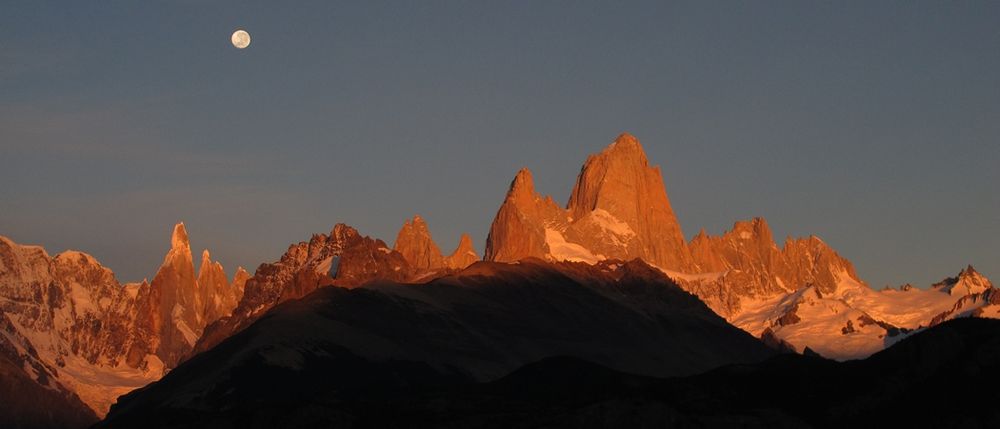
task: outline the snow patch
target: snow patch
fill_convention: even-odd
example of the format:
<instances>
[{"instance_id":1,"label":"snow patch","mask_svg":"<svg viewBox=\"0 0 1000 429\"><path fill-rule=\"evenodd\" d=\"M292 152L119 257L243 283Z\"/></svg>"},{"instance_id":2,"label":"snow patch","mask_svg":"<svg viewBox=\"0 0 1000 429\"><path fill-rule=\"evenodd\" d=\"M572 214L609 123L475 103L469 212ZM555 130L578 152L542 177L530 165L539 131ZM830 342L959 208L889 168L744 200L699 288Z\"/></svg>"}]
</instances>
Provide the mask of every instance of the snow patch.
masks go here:
<instances>
[{"instance_id":1,"label":"snow patch","mask_svg":"<svg viewBox=\"0 0 1000 429\"><path fill-rule=\"evenodd\" d=\"M59 370L59 381L78 394L82 400L100 416L105 415L112 404L116 402L118 397L159 379L164 374L164 365L155 355L146 356L147 369L145 370L130 367L123 364L113 367L92 365L80 356L70 355L65 358L66 365Z\"/></svg>"},{"instance_id":2,"label":"snow patch","mask_svg":"<svg viewBox=\"0 0 1000 429\"><path fill-rule=\"evenodd\" d=\"M320 275L327 275L332 278L336 278L337 272L339 267L340 257L338 256L332 256L322 260L315 268L315 272Z\"/></svg>"},{"instance_id":3,"label":"snow patch","mask_svg":"<svg viewBox=\"0 0 1000 429\"><path fill-rule=\"evenodd\" d=\"M332 256L324 259L318 264L316 266L314 270L317 274L322 275L329 273L333 258Z\"/></svg>"},{"instance_id":4,"label":"snow patch","mask_svg":"<svg viewBox=\"0 0 1000 429\"><path fill-rule=\"evenodd\" d=\"M954 296L941 289L921 289L915 288L906 292L892 289L881 291L876 291L854 280L846 272L842 271L837 273L838 278L837 289L832 298L840 299L850 306L866 313L877 319L898 327L912 329L927 325L935 316L952 309L961 296Z\"/></svg>"},{"instance_id":5,"label":"snow patch","mask_svg":"<svg viewBox=\"0 0 1000 429\"><path fill-rule=\"evenodd\" d=\"M606 231L610 232L623 238L631 237L636 235L627 223L620 220L615 217L610 213L603 209L597 208L590 213L590 219L592 222Z\"/></svg>"},{"instance_id":6,"label":"snow patch","mask_svg":"<svg viewBox=\"0 0 1000 429\"><path fill-rule=\"evenodd\" d=\"M799 353L808 347L825 357L840 360L864 358L883 349L897 338L888 337L886 330L875 323L866 322L867 316L863 311L853 308L841 300L833 297L820 297L813 286L795 292L762 299L741 299L741 313L731 319L731 323L758 337L766 328L771 328L775 335L793 345ZM799 322L781 325L776 320L793 310Z\"/></svg>"},{"instance_id":7,"label":"snow patch","mask_svg":"<svg viewBox=\"0 0 1000 429\"><path fill-rule=\"evenodd\" d=\"M551 256L555 259L561 261L584 262L590 264L594 264L607 258L600 255L596 255L584 247L578 244L567 242L564 237L560 232L550 228L545 228L545 234L546 244L548 245Z\"/></svg>"}]
</instances>

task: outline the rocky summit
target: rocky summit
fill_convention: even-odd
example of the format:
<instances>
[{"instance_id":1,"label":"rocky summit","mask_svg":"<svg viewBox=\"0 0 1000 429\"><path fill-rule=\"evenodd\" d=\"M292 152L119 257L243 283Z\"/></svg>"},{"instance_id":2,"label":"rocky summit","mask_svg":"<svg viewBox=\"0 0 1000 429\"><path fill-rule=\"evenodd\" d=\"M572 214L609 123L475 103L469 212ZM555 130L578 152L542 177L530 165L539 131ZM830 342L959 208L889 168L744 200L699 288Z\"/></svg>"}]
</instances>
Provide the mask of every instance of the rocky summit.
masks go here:
<instances>
[{"instance_id":1,"label":"rocky summit","mask_svg":"<svg viewBox=\"0 0 1000 429\"><path fill-rule=\"evenodd\" d=\"M475 251L471 238L467 233L462 234L457 248L449 256L443 256L441 251L433 239L426 222L421 216L415 215L411 220L407 220L399 232L393 249L401 254L414 270L430 271L429 276L433 277L435 272L445 269L455 270L464 268L479 260L478 255Z\"/></svg>"},{"instance_id":2,"label":"rocky summit","mask_svg":"<svg viewBox=\"0 0 1000 429\"><path fill-rule=\"evenodd\" d=\"M532 174L526 168L518 172L491 227L487 242L485 260L508 262L530 257L553 260L567 260L593 263L605 259L629 260L639 258L664 269L688 271L695 268L682 231L668 199L659 167L650 166L639 141L625 132L602 152L589 157L582 168L565 209L558 206L551 197L542 197L535 192Z\"/></svg>"},{"instance_id":3,"label":"rocky summit","mask_svg":"<svg viewBox=\"0 0 1000 429\"><path fill-rule=\"evenodd\" d=\"M458 246L451 254L445 257L445 267L455 270L459 270L465 268L481 259L475 250L471 236L466 233L462 233Z\"/></svg>"},{"instance_id":4,"label":"rocky summit","mask_svg":"<svg viewBox=\"0 0 1000 429\"><path fill-rule=\"evenodd\" d=\"M418 215L411 220L406 221L397 236L394 249L402 254L412 267L418 269L436 269L444 267L444 258L439 248L432 238L425 221Z\"/></svg>"}]
</instances>

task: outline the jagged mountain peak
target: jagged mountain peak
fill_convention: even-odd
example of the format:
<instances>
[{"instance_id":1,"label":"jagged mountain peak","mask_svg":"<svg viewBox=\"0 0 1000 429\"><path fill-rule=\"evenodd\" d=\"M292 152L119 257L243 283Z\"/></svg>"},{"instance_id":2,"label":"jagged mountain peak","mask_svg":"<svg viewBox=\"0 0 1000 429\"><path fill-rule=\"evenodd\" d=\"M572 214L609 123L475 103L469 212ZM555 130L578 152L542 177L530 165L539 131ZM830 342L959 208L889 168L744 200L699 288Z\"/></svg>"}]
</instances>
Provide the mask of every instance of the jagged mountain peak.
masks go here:
<instances>
[{"instance_id":1,"label":"jagged mountain peak","mask_svg":"<svg viewBox=\"0 0 1000 429\"><path fill-rule=\"evenodd\" d=\"M66 250L56 255L53 259L57 259L69 261L73 261L80 264L99 264L96 259L91 255L84 252L79 251L75 250Z\"/></svg>"},{"instance_id":2,"label":"jagged mountain peak","mask_svg":"<svg viewBox=\"0 0 1000 429\"><path fill-rule=\"evenodd\" d=\"M966 277L981 277L981 275L970 263L967 267L960 271L959 278Z\"/></svg>"},{"instance_id":3,"label":"jagged mountain peak","mask_svg":"<svg viewBox=\"0 0 1000 429\"><path fill-rule=\"evenodd\" d=\"M337 223L333 228L330 233L330 237L342 242L351 239L360 237L359 232L354 228L350 226L343 223Z\"/></svg>"},{"instance_id":4,"label":"jagged mountain peak","mask_svg":"<svg viewBox=\"0 0 1000 429\"><path fill-rule=\"evenodd\" d=\"M426 222L419 214L415 214L412 218L404 221L403 229L412 229L418 232L428 232L428 227Z\"/></svg>"},{"instance_id":5,"label":"jagged mountain peak","mask_svg":"<svg viewBox=\"0 0 1000 429\"><path fill-rule=\"evenodd\" d=\"M672 270L690 270L694 265L679 224L670 205L659 168L649 167L644 151L636 138L625 132L601 152L588 157L579 174L565 209L560 208L549 198L542 198L535 193L531 174L526 168L519 171L491 227L486 247L485 260L512 262L528 257L560 261L567 260L594 262L606 259L644 259L655 265Z\"/></svg>"},{"instance_id":6,"label":"jagged mountain peak","mask_svg":"<svg viewBox=\"0 0 1000 429\"><path fill-rule=\"evenodd\" d=\"M462 233L460 237L458 249L463 249L474 250L473 243L471 236L467 233Z\"/></svg>"},{"instance_id":7,"label":"jagged mountain peak","mask_svg":"<svg viewBox=\"0 0 1000 429\"><path fill-rule=\"evenodd\" d=\"M609 145L608 149L636 148L642 149L639 140L633 135L627 132L621 132L615 139L611 145Z\"/></svg>"},{"instance_id":8,"label":"jagged mountain peak","mask_svg":"<svg viewBox=\"0 0 1000 429\"><path fill-rule=\"evenodd\" d=\"M156 355L169 367L175 366L183 355L192 347L205 323L200 312L202 306L199 301L195 271L187 233L183 222L175 225L171 238L171 248L153 279L150 286L152 294L151 306L157 310L151 325L155 329L162 329Z\"/></svg>"},{"instance_id":9,"label":"jagged mountain peak","mask_svg":"<svg viewBox=\"0 0 1000 429\"><path fill-rule=\"evenodd\" d=\"M609 145L599 153L591 155L589 158L613 158L633 163L637 166L648 166L648 160L644 150L639 140L634 136L624 131Z\"/></svg>"},{"instance_id":10,"label":"jagged mountain peak","mask_svg":"<svg viewBox=\"0 0 1000 429\"><path fill-rule=\"evenodd\" d=\"M952 296L960 296L977 294L994 287L990 280L980 273L970 264L966 268L962 269L956 277L948 278L932 286L942 288Z\"/></svg>"},{"instance_id":11,"label":"jagged mountain peak","mask_svg":"<svg viewBox=\"0 0 1000 429\"><path fill-rule=\"evenodd\" d=\"M538 196L535 190L533 174L527 167L522 167L517 173L511 183L506 198L507 201L514 201L523 205L532 203Z\"/></svg>"},{"instance_id":12,"label":"jagged mountain peak","mask_svg":"<svg viewBox=\"0 0 1000 429\"><path fill-rule=\"evenodd\" d=\"M415 215L411 220L406 220L397 235L394 250L400 253L415 269L437 269L445 266L444 258L440 249L434 241L426 223L419 215Z\"/></svg>"},{"instance_id":13,"label":"jagged mountain peak","mask_svg":"<svg viewBox=\"0 0 1000 429\"><path fill-rule=\"evenodd\" d=\"M666 200L665 188L659 170L649 168L645 153L637 139L629 134L623 133L612 143L600 152L589 156L583 166L568 202L567 207L575 219L588 212L598 208L611 209L612 213L616 210L628 210L627 205L639 204L638 197L658 197L661 193ZM655 195L641 195L648 192Z\"/></svg>"},{"instance_id":14,"label":"jagged mountain peak","mask_svg":"<svg viewBox=\"0 0 1000 429\"><path fill-rule=\"evenodd\" d=\"M735 222L731 231L726 234L732 238L746 240L758 240L769 244L773 244L773 238L772 233L767 221L762 217L755 217L749 220L743 220Z\"/></svg>"},{"instance_id":15,"label":"jagged mountain peak","mask_svg":"<svg viewBox=\"0 0 1000 429\"><path fill-rule=\"evenodd\" d=\"M462 269L478 261L479 257L474 248L472 240L468 233L463 233L460 238L459 243L453 253L445 258L445 264L448 268L457 269Z\"/></svg>"},{"instance_id":16,"label":"jagged mountain peak","mask_svg":"<svg viewBox=\"0 0 1000 429\"><path fill-rule=\"evenodd\" d=\"M567 209L572 220L583 228L586 221L611 234L604 234L600 244L586 246L596 254L602 254L610 258L629 259L640 257L658 266L673 270L691 270L694 265L681 228L669 201L661 173L658 167L650 167L644 151L637 138L624 132L609 146L599 153L588 157L582 168L567 204ZM580 235L593 235L596 231L580 231ZM574 232L569 231L569 240L573 239Z\"/></svg>"},{"instance_id":17,"label":"jagged mountain peak","mask_svg":"<svg viewBox=\"0 0 1000 429\"><path fill-rule=\"evenodd\" d=\"M190 246L187 232L185 226L183 222L178 222L174 227L171 239L171 248L177 249L178 248L184 248Z\"/></svg>"}]
</instances>

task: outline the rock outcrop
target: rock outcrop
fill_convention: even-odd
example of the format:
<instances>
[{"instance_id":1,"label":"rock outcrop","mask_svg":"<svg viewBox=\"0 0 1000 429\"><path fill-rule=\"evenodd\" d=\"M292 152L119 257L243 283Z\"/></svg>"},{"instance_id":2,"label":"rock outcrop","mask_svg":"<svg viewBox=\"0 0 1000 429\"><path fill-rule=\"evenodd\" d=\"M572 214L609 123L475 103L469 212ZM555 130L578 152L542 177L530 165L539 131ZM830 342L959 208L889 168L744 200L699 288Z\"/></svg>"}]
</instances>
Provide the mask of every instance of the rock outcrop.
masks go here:
<instances>
[{"instance_id":1,"label":"rock outcrop","mask_svg":"<svg viewBox=\"0 0 1000 429\"><path fill-rule=\"evenodd\" d=\"M484 260L500 262L512 262L531 257L552 260L553 258L546 240L546 225L555 225L559 222L565 223L567 215L549 196L543 197L536 193L532 173L526 167L517 172L510 186L506 196L491 226L485 248Z\"/></svg>"},{"instance_id":2,"label":"rock outcrop","mask_svg":"<svg viewBox=\"0 0 1000 429\"><path fill-rule=\"evenodd\" d=\"M443 256L441 251L433 239L426 222L417 214L411 220L407 220L399 232L393 249L400 253L407 261L412 269L423 272L421 278L428 280L438 275L442 275L446 270L455 270L465 268L480 259L474 249L471 237L463 232L457 248L448 256Z\"/></svg>"},{"instance_id":3,"label":"rock outcrop","mask_svg":"<svg viewBox=\"0 0 1000 429\"><path fill-rule=\"evenodd\" d=\"M154 324L161 329L156 353L167 367L173 367L193 346L206 323L199 311L203 306L200 299L191 250L186 230L182 222L174 227L170 249L151 283L151 299L156 305L158 319Z\"/></svg>"},{"instance_id":4,"label":"rock outcrop","mask_svg":"<svg viewBox=\"0 0 1000 429\"><path fill-rule=\"evenodd\" d=\"M665 271L701 298L720 315L731 317L741 311L741 302L774 296L814 285L823 293L834 290L840 277L845 276L860 282L852 264L815 237L787 240L783 248L779 249L766 222L761 218L736 223L732 230L719 237L711 237L702 230L688 245L668 198L659 167L651 167L639 141L626 132L601 152L590 156L582 167L566 208L562 209L549 197L542 197L535 192L533 177L526 168L518 172L492 224L486 246L485 260L511 262L530 257L559 261L564 260L593 263L610 258L626 260L641 259Z\"/></svg>"},{"instance_id":5,"label":"rock outcrop","mask_svg":"<svg viewBox=\"0 0 1000 429\"><path fill-rule=\"evenodd\" d=\"M375 279L398 281L408 280L417 272L399 252L390 248L381 240L360 235L356 229L343 224L337 224L329 234L314 234L308 242L301 242L290 246L280 260L260 265L253 276L246 281L242 298L230 316L221 319L206 328L195 349L195 353L204 351L246 327L275 305L288 300L300 298L324 286L334 285L349 288L356 287Z\"/></svg>"},{"instance_id":6,"label":"rock outcrop","mask_svg":"<svg viewBox=\"0 0 1000 429\"><path fill-rule=\"evenodd\" d=\"M601 153L588 157L578 177L567 206L571 226L565 233L567 241L580 243L593 252L609 258L628 260L639 258L663 269L674 270L689 270L694 268L681 227L670 204L659 166L650 166L639 140L627 133L623 133Z\"/></svg>"},{"instance_id":7,"label":"rock outcrop","mask_svg":"<svg viewBox=\"0 0 1000 429\"><path fill-rule=\"evenodd\" d=\"M526 168L517 173L490 229L484 260L510 262L530 257L552 260L566 260L592 263L609 258L627 260L639 258L663 269L685 271L694 270L694 264L683 235L666 193L659 167L651 167L638 140L625 132L599 154L591 155L583 166L565 209L558 207L551 197L542 197L535 192L532 175Z\"/></svg>"},{"instance_id":8,"label":"rock outcrop","mask_svg":"<svg viewBox=\"0 0 1000 429\"><path fill-rule=\"evenodd\" d=\"M741 302L745 300L755 300L795 291L801 288L813 286L821 293L834 293L842 278L862 283L852 263L844 258L818 238L814 236L799 239L787 238L781 250L775 243L769 225L762 217L736 222L731 230L718 237L709 236L703 230L691 240L689 247L698 269L697 273L673 273L687 288L701 297L720 315L730 317L742 311Z\"/></svg>"},{"instance_id":9,"label":"rock outcrop","mask_svg":"<svg viewBox=\"0 0 1000 429\"><path fill-rule=\"evenodd\" d=\"M460 238L458 246L449 256L445 257L445 266L450 269L457 270L463 269L480 260L480 259L474 248L471 237L467 234L463 233Z\"/></svg>"},{"instance_id":10,"label":"rock outcrop","mask_svg":"<svg viewBox=\"0 0 1000 429\"><path fill-rule=\"evenodd\" d=\"M223 267L219 262L211 260L210 252L206 249L202 254L197 283L199 309L198 313L202 315L204 321L213 321L230 314L241 299L245 282L250 276L240 266L237 270L231 283L227 278Z\"/></svg>"},{"instance_id":11,"label":"rock outcrop","mask_svg":"<svg viewBox=\"0 0 1000 429\"><path fill-rule=\"evenodd\" d=\"M973 267L970 265L964 269L955 277L948 278L932 286L932 288L937 288L954 296L962 296L979 294L994 287L991 281L981 274Z\"/></svg>"},{"instance_id":12,"label":"rock outcrop","mask_svg":"<svg viewBox=\"0 0 1000 429\"><path fill-rule=\"evenodd\" d=\"M417 214L410 220L406 221L398 234L394 247L409 263L412 268L420 270L432 270L439 269L445 266L444 258L440 249L432 238L426 222Z\"/></svg>"}]
</instances>

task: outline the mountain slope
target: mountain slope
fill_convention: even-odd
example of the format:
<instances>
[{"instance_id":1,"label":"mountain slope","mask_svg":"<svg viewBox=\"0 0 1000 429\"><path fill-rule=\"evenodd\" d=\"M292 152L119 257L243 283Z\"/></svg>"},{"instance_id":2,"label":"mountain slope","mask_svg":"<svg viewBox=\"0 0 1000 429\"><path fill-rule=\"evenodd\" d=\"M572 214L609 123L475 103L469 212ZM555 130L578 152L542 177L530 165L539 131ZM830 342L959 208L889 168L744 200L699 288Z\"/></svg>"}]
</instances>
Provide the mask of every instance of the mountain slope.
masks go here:
<instances>
[{"instance_id":1,"label":"mountain slope","mask_svg":"<svg viewBox=\"0 0 1000 429\"><path fill-rule=\"evenodd\" d=\"M743 311L729 319L733 324L758 337L768 330L772 335L792 345L800 353L807 347L826 357L843 360L867 357L902 339L916 330L936 325L944 321L964 317L998 318L997 311L1000 295L989 280L969 266L958 274L926 289L910 288L875 291L844 273L840 274L834 288L825 292L815 286L753 302L745 303Z\"/></svg>"},{"instance_id":2,"label":"mountain slope","mask_svg":"<svg viewBox=\"0 0 1000 429\"><path fill-rule=\"evenodd\" d=\"M377 361L361 358L341 348L314 345L312 349L325 351L307 356L296 369L279 366L275 351L258 345L260 358L245 360L233 374L254 374L254 380L235 376L219 385L201 384L206 394L190 395L199 373L186 365L157 384L131 395L97 427L126 427L141 423L146 427L433 427L478 428L540 427L577 428L628 427L763 427L774 428L911 427L916 428L993 427L1000 423L999 391L987 387L1000 382L1000 320L962 319L944 323L913 336L865 360L840 363L816 357L786 354L757 363L730 365L697 375L662 379L625 373L575 357L551 357L527 364L493 381L477 382L448 375L420 363L393 360ZM220 354L198 356L188 364L220 365L224 352L232 354L251 345L257 324L221 346ZM959 384L972 380L983 389L962 389Z\"/></svg>"},{"instance_id":3,"label":"mountain slope","mask_svg":"<svg viewBox=\"0 0 1000 429\"><path fill-rule=\"evenodd\" d=\"M61 386L45 385L40 384L35 377L26 373L23 368L13 361L4 353L0 353L0 398L3 398L3 405L0 409L0 421L6 428L84 428L98 421L97 415L74 394Z\"/></svg>"},{"instance_id":4,"label":"mountain slope","mask_svg":"<svg viewBox=\"0 0 1000 429\"><path fill-rule=\"evenodd\" d=\"M775 353L750 336L728 324L656 270L639 261L602 263L594 266L569 263L553 264L528 259L517 264L478 263L456 274L419 285L377 281L357 289L323 287L301 300L280 304L249 327L175 369L158 382L122 398L107 420L109 425L129 425L135 415L182 424L232 417L226 410L240 410L240 422L276 423L304 411L285 401L263 398L295 396L300 388L331 401L340 401L338 378L319 379L318 374L345 377L330 366L379 367L390 382L411 385L419 380L459 383L496 379L523 365L553 355L577 356L621 370L661 376L691 374L729 363L758 361ZM289 377L300 381L293 383L265 381ZM241 374L253 374L253 383L241 382ZM346 395L361 387L348 383Z\"/></svg>"}]
</instances>

